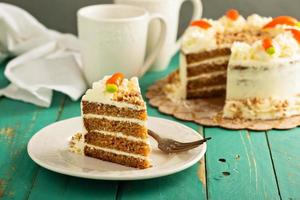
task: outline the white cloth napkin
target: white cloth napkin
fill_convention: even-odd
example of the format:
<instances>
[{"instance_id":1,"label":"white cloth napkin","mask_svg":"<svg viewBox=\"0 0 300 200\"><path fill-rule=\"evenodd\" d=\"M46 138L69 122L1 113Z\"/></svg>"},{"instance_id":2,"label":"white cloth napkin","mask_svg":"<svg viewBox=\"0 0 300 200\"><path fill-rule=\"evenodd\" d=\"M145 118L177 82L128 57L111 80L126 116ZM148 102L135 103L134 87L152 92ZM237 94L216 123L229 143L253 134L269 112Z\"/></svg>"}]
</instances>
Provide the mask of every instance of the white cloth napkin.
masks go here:
<instances>
[{"instance_id":1,"label":"white cloth napkin","mask_svg":"<svg viewBox=\"0 0 300 200\"><path fill-rule=\"evenodd\" d=\"M77 100L85 91L87 86L81 71L81 60L79 52L79 42L77 38L70 34L62 34L46 28L27 12L15 6L8 4L0 3L0 63L6 58L11 56L16 57L10 61L6 67L4 74L11 83L5 88L0 89L0 94L10 98L32 103L44 107L49 107L52 99L53 90L61 92L67 95L73 100Z\"/></svg>"}]
</instances>

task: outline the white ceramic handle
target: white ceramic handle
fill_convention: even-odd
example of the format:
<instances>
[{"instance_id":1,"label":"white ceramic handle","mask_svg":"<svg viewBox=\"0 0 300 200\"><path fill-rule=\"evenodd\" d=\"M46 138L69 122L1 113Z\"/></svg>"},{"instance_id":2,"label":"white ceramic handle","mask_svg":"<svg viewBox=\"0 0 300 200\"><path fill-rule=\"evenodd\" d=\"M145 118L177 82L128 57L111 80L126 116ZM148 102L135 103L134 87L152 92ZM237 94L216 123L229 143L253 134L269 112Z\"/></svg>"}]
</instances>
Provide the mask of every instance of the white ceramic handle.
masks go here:
<instances>
[{"instance_id":1,"label":"white ceramic handle","mask_svg":"<svg viewBox=\"0 0 300 200\"><path fill-rule=\"evenodd\" d=\"M190 22L196 20L196 19L200 19L202 16L203 9L202 5L201 0L182 0L181 6L185 1L191 1L193 5L193 14ZM182 36L176 41L176 43L172 52L172 55L175 55L178 51L180 47L181 44Z\"/></svg>"},{"instance_id":2,"label":"white ceramic handle","mask_svg":"<svg viewBox=\"0 0 300 200\"><path fill-rule=\"evenodd\" d=\"M161 27L160 31L161 29L160 37L157 43L155 48L153 50L148 56L145 61L143 66L140 69L138 73L138 77L140 77L145 74L145 73L150 67L152 65L159 54L163 45L165 42L167 30L167 24L165 19L162 15L156 14L151 14L149 19L148 26L149 27L152 20L158 19L160 23ZM148 36L149 38L149 35Z\"/></svg>"}]
</instances>

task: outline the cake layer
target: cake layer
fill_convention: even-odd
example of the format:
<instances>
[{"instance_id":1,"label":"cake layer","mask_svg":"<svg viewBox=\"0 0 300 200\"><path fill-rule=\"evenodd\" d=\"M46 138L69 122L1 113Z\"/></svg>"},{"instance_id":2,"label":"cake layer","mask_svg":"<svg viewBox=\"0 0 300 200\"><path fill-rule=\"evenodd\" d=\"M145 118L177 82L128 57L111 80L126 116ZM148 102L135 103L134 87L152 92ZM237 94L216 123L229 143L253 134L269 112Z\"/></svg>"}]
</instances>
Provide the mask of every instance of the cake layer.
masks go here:
<instances>
[{"instance_id":1,"label":"cake layer","mask_svg":"<svg viewBox=\"0 0 300 200\"><path fill-rule=\"evenodd\" d=\"M100 103L84 101L82 101L82 110L83 114L94 114L112 116L130 118L134 118L142 120L146 120L147 119L147 115L146 110L136 110L131 108L121 107L117 107L113 105L109 105Z\"/></svg>"},{"instance_id":2,"label":"cake layer","mask_svg":"<svg viewBox=\"0 0 300 200\"><path fill-rule=\"evenodd\" d=\"M188 99L199 98L205 98L212 97L221 96L225 95L226 87L225 85L221 85L217 86L212 86L199 89L193 90L188 90L186 95Z\"/></svg>"},{"instance_id":3,"label":"cake layer","mask_svg":"<svg viewBox=\"0 0 300 200\"><path fill-rule=\"evenodd\" d=\"M98 132L90 131L92 132L88 132L85 136L85 142L89 144L101 147L119 150L120 151L128 152L129 153L140 154L144 156L148 156L150 152L150 148L148 144L142 141L135 141L129 140L124 137L115 137L117 136L112 133L111 135L100 133L102 132Z\"/></svg>"},{"instance_id":4,"label":"cake layer","mask_svg":"<svg viewBox=\"0 0 300 200\"><path fill-rule=\"evenodd\" d=\"M109 120L105 118L89 118L83 117L84 126L88 132L95 130L105 131L112 132L122 132L123 134L141 138L146 139L147 137L147 128L137 123L134 123L126 121L121 121Z\"/></svg>"},{"instance_id":5,"label":"cake layer","mask_svg":"<svg viewBox=\"0 0 300 200\"><path fill-rule=\"evenodd\" d=\"M108 161L124 165L129 167L133 167L143 169L151 167L151 166L150 162L146 159L145 159L134 157L127 155L123 155L107 151L101 149L97 149L89 146L85 146L84 149L84 154L87 156L99 159L106 161Z\"/></svg>"},{"instance_id":6,"label":"cake layer","mask_svg":"<svg viewBox=\"0 0 300 200\"><path fill-rule=\"evenodd\" d=\"M205 86L210 86L226 84L226 71L220 71L216 72L210 73L200 75L195 77L191 77L191 79L188 79L187 85L187 89L189 90L193 89L197 89L201 88L205 89Z\"/></svg>"},{"instance_id":7,"label":"cake layer","mask_svg":"<svg viewBox=\"0 0 300 200\"><path fill-rule=\"evenodd\" d=\"M219 71L223 71L227 69L228 64L228 60L224 61L226 62L215 64L217 63L210 63L200 64L196 66L192 67L187 67L187 76L190 77L195 76L206 73L214 72Z\"/></svg>"},{"instance_id":8,"label":"cake layer","mask_svg":"<svg viewBox=\"0 0 300 200\"><path fill-rule=\"evenodd\" d=\"M230 48L219 48L221 49L216 49L209 51L203 51L198 53L194 53L188 54L186 56L186 61L188 65L192 63L203 61L208 59L220 56L229 56L231 52Z\"/></svg>"}]
</instances>

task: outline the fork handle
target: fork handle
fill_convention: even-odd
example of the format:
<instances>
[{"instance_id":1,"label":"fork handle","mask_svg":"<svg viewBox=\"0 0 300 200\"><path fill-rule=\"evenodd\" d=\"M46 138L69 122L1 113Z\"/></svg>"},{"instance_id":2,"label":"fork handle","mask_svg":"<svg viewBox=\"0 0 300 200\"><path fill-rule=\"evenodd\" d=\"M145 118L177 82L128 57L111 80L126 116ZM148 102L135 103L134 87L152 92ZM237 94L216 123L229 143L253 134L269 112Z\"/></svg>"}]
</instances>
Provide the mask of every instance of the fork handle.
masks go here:
<instances>
[{"instance_id":1,"label":"fork handle","mask_svg":"<svg viewBox=\"0 0 300 200\"><path fill-rule=\"evenodd\" d=\"M182 144L189 145L200 145L207 141L211 139L211 137L207 137L209 138L205 138L201 140L199 140L194 142L184 143Z\"/></svg>"},{"instance_id":2,"label":"fork handle","mask_svg":"<svg viewBox=\"0 0 300 200\"><path fill-rule=\"evenodd\" d=\"M161 137L152 131L148 129L148 134L152 137L158 142L161 140Z\"/></svg>"}]
</instances>

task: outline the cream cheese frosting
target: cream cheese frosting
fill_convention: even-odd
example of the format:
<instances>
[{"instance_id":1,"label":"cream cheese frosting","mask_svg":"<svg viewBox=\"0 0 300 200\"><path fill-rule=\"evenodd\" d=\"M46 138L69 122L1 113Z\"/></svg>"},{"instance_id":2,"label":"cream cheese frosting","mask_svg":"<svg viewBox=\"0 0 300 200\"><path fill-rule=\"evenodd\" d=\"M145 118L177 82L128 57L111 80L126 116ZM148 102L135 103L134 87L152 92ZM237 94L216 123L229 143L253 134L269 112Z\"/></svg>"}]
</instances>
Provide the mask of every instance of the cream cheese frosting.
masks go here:
<instances>
[{"instance_id":1,"label":"cream cheese frosting","mask_svg":"<svg viewBox=\"0 0 300 200\"><path fill-rule=\"evenodd\" d=\"M226 101L224 109L224 117L233 118L237 117L247 119L264 119L262 120L275 119L300 114L300 79L298 78L300 73L300 48L298 43L294 38L291 32L287 31L278 35L273 39L272 44L275 49L274 55L269 55L262 46L262 42L258 41L251 45L244 43L234 43L232 47L232 52L228 68L227 76Z\"/></svg>"},{"instance_id":2,"label":"cream cheese frosting","mask_svg":"<svg viewBox=\"0 0 300 200\"><path fill-rule=\"evenodd\" d=\"M110 93L106 91L106 81L112 76L105 76L103 79L97 82L94 82L91 89L88 89L86 93L82 98L83 101L87 101L101 103L111 105L118 107L125 107L137 110L144 110L146 109L145 105L141 106L128 103L127 102L115 101L113 97L114 97L114 93ZM137 77L134 77L130 79L131 80L125 79L123 80L121 85L119 86L120 90L135 91L136 91L140 94L140 90Z\"/></svg>"},{"instance_id":3,"label":"cream cheese frosting","mask_svg":"<svg viewBox=\"0 0 300 200\"><path fill-rule=\"evenodd\" d=\"M213 49L217 47L216 39L215 37L216 31L214 28L204 29L201 28L196 26L190 26L186 31L183 37L182 42L182 46L181 48L184 53L187 54L195 52L200 52L198 51Z\"/></svg>"},{"instance_id":4,"label":"cream cheese frosting","mask_svg":"<svg viewBox=\"0 0 300 200\"><path fill-rule=\"evenodd\" d=\"M149 160L148 157L141 155L132 153L128 153L126 152L113 149L109 148L105 148L89 144L85 143L84 140L84 134L77 133L72 139L71 143L72 142L73 144L69 146L70 151L81 155L84 155L84 147L88 147L107 152L112 153L119 155L127 156L128 157L132 157L145 160Z\"/></svg>"},{"instance_id":5,"label":"cream cheese frosting","mask_svg":"<svg viewBox=\"0 0 300 200\"><path fill-rule=\"evenodd\" d=\"M240 31L244 29L246 25L246 21L244 17L240 15L236 20L234 20L230 19L226 16L221 17L218 21L222 24L225 30L229 32L235 32Z\"/></svg>"},{"instance_id":6,"label":"cream cheese frosting","mask_svg":"<svg viewBox=\"0 0 300 200\"><path fill-rule=\"evenodd\" d=\"M101 150L106 152L124 156L131 157L144 160L148 160L148 157L144 156L139 154L129 153L122 151L117 150L109 148L105 148L89 144L85 144L85 146L98 150Z\"/></svg>"},{"instance_id":7,"label":"cream cheese frosting","mask_svg":"<svg viewBox=\"0 0 300 200\"><path fill-rule=\"evenodd\" d=\"M254 66L252 67L259 66L265 66L263 67L277 65L283 63L287 61L293 60L293 58L297 59L300 55L300 47L298 43L294 38L290 31L285 31L275 37L272 41L273 46L276 52L272 55L268 54L263 47L261 40L257 41L252 45L247 44L242 42L236 42L232 45L231 50L230 65L239 65Z\"/></svg>"},{"instance_id":8,"label":"cream cheese frosting","mask_svg":"<svg viewBox=\"0 0 300 200\"><path fill-rule=\"evenodd\" d=\"M234 118L236 117L253 120L258 119L266 120L282 118L300 114L300 98L285 100L269 98L265 99L256 100L254 99L249 99L245 101L232 100L227 102L224 109L224 116L230 118Z\"/></svg>"},{"instance_id":9,"label":"cream cheese frosting","mask_svg":"<svg viewBox=\"0 0 300 200\"><path fill-rule=\"evenodd\" d=\"M224 62L229 59L229 64L227 69L226 100L223 112L224 117L233 118L237 116L247 119L275 119L300 114L300 47L299 43L295 38L292 32L286 29L300 29L295 26L279 25L266 29L262 28L274 19L271 17L263 17L256 14L247 17L247 19L240 15L235 21L225 16L217 20L212 20L204 19L212 25L209 29L205 29L195 26L190 26L184 34L182 42L182 51L180 55L180 89L178 89L178 96L185 98L190 90L187 87L187 82L193 80L202 79L210 76L223 74L218 72L203 75L191 76L187 77L187 71L204 63L215 62ZM221 48L224 44L231 49L231 54L229 58L225 56L203 59L194 59L197 55L189 55ZM264 47L263 41L258 39L271 38L274 53L268 53ZM233 40L226 40L227 35L232 36ZM198 88L195 90L209 89L209 87ZM187 63L188 55L192 59ZM246 42L233 42L241 40ZM225 85L219 85L219 87L225 87Z\"/></svg>"},{"instance_id":10,"label":"cream cheese frosting","mask_svg":"<svg viewBox=\"0 0 300 200\"><path fill-rule=\"evenodd\" d=\"M228 62L229 61L229 57L231 56L218 56L220 57L216 57L203 60L198 62L194 62L188 65L187 67L190 68L196 67L203 64L207 64L220 65Z\"/></svg>"},{"instance_id":11,"label":"cream cheese frosting","mask_svg":"<svg viewBox=\"0 0 300 200\"><path fill-rule=\"evenodd\" d=\"M249 16L248 15L246 22L247 26L250 28L255 28L259 29L261 28L268 23L274 18L270 17L263 17L257 14L253 14Z\"/></svg>"},{"instance_id":12,"label":"cream cheese frosting","mask_svg":"<svg viewBox=\"0 0 300 200\"><path fill-rule=\"evenodd\" d=\"M92 130L91 132L99 133L99 134L111 136L119 138L121 138L131 141L138 142L147 143L145 144L150 144L148 138L146 139L144 139L128 135L126 135L121 132L112 132L106 131Z\"/></svg>"},{"instance_id":13,"label":"cream cheese frosting","mask_svg":"<svg viewBox=\"0 0 300 200\"><path fill-rule=\"evenodd\" d=\"M201 28L197 26L189 26L185 32L182 40L181 49L185 54L196 53L202 51L206 51L214 49L221 45L217 45L216 34L224 32L237 32L247 28L261 28L273 18L269 17L262 17L256 14L253 14L246 19L241 15L235 20L229 19L228 17L224 16L217 20L207 19L202 19L210 23L212 27L205 29Z\"/></svg>"},{"instance_id":14,"label":"cream cheese frosting","mask_svg":"<svg viewBox=\"0 0 300 200\"><path fill-rule=\"evenodd\" d=\"M113 121L118 121L125 122L134 123L138 124L142 126L146 126L146 121L134 118L118 117L109 116L94 114L83 114L83 118L92 118L101 119L105 119Z\"/></svg>"}]
</instances>

